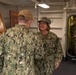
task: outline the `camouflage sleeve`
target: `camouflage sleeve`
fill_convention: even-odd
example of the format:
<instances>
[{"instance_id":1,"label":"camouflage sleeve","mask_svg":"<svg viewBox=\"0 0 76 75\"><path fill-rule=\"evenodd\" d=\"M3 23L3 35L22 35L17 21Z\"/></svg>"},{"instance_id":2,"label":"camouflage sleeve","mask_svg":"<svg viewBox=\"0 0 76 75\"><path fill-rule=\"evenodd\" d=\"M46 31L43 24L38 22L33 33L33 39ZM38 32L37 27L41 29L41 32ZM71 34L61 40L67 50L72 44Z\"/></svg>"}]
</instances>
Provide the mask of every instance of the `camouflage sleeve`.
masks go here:
<instances>
[{"instance_id":1,"label":"camouflage sleeve","mask_svg":"<svg viewBox=\"0 0 76 75\"><path fill-rule=\"evenodd\" d=\"M36 44L35 55L35 59L42 59L44 55L44 50L42 41L40 40L38 36L37 35Z\"/></svg>"},{"instance_id":2,"label":"camouflage sleeve","mask_svg":"<svg viewBox=\"0 0 76 75\"><path fill-rule=\"evenodd\" d=\"M3 38L4 34L1 34L0 37L0 74L2 72L3 64Z\"/></svg>"},{"instance_id":3,"label":"camouflage sleeve","mask_svg":"<svg viewBox=\"0 0 76 75\"><path fill-rule=\"evenodd\" d=\"M57 39L56 46L56 55L55 53L56 62L59 62L60 63L62 59L63 53L61 43L59 39Z\"/></svg>"},{"instance_id":4,"label":"camouflage sleeve","mask_svg":"<svg viewBox=\"0 0 76 75\"><path fill-rule=\"evenodd\" d=\"M3 59L4 58L0 57L0 73L2 73L3 63Z\"/></svg>"}]
</instances>

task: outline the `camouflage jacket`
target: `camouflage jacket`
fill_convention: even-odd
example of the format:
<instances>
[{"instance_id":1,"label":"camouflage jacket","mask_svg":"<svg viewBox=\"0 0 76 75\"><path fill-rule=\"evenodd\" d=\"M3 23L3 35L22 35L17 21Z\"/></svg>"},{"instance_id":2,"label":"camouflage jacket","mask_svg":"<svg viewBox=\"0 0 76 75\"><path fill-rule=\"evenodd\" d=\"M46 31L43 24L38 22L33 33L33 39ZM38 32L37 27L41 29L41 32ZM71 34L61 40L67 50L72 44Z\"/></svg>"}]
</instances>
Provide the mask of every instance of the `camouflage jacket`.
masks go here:
<instances>
[{"instance_id":1,"label":"camouflage jacket","mask_svg":"<svg viewBox=\"0 0 76 75\"><path fill-rule=\"evenodd\" d=\"M3 66L2 75L35 75L34 68L34 57L36 60L36 58L38 59L39 58L40 60L41 56L42 55L39 55L40 52L38 54L38 55L34 55L36 54L34 53L40 51L39 49L39 47L41 47L40 43L38 39L38 38L35 33L34 33L26 27L23 25L16 25L16 26L9 29L0 36L0 58L4 58ZM2 62L0 59L0 63ZM39 51L35 51L36 50L37 50ZM1 65L0 67L1 69Z\"/></svg>"},{"instance_id":2,"label":"camouflage jacket","mask_svg":"<svg viewBox=\"0 0 76 75\"><path fill-rule=\"evenodd\" d=\"M70 32L71 36L72 36L76 35L76 25L75 24L70 27Z\"/></svg>"},{"instance_id":3,"label":"camouflage jacket","mask_svg":"<svg viewBox=\"0 0 76 75\"><path fill-rule=\"evenodd\" d=\"M42 59L40 61L38 60L35 61L35 65L37 69L36 70L37 75L39 75L39 72L41 72L40 75L51 75L53 70L54 70L55 66L55 62L59 62L60 63L62 59L62 49L59 39L56 34L55 34L51 32L47 33L49 34L45 36L44 37L40 31L38 34L44 45L44 55Z\"/></svg>"}]
</instances>

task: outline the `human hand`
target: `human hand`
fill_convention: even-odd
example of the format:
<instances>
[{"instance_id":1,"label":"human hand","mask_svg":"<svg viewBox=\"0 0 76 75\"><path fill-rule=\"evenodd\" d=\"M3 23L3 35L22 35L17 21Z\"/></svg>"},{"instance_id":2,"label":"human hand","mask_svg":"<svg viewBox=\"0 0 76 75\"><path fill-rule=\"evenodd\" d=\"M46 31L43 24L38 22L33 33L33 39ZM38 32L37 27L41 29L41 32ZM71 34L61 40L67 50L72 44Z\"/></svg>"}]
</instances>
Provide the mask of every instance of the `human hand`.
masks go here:
<instances>
[{"instance_id":1,"label":"human hand","mask_svg":"<svg viewBox=\"0 0 76 75\"><path fill-rule=\"evenodd\" d=\"M72 37L76 38L76 34Z\"/></svg>"},{"instance_id":2,"label":"human hand","mask_svg":"<svg viewBox=\"0 0 76 75\"><path fill-rule=\"evenodd\" d=\"M55 68L56 70L59 66L59 62L55 62Z\"/></svg>"}]
</instances>

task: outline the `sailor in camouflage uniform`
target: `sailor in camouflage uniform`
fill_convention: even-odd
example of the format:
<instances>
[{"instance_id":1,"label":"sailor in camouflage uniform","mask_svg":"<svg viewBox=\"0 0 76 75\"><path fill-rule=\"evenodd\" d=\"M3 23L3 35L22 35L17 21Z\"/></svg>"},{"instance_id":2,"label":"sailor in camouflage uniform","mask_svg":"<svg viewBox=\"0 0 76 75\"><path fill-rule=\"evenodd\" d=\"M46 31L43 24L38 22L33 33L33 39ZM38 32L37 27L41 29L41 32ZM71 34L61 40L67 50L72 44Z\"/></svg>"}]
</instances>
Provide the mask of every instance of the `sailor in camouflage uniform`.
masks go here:
<instances>
[{"instance_id":1,"label":"sailor in camouflage uniform","mask_svg":"<svg viewBox=\"0 0 76 75\"><path fill-rule=\"evenodd\" d=\"M18 19L19 23L18 25L14 25L16 26L9 29L5 31L7 32L4 32L0 37L0 55L1 59L3 57L4 59L4 63L2 73L2 75L35 75L34 66L34 58L36 59L34 56L35 56L35 54L34 52L37 52L34 50L39 50L40 45L41 46L39 41L38 38L35 33L30 30L29 29L30 26L32 22L33 18L33 16L31 12L27 10L23 10L19 12ZM39 57L39 58L40 60L41 55L40 58L39 56L37 56L36 56L38 60L38 58ZM0 59L0 61L1 63L2 61ZM1 69L1 65L0 67Z\"/></svg>"},{"instance_id":2,"label":"sailor in camouflage uniform","mask_svg":"<svg viewBox=\"0 0 76 75\"><path fill-rule=\"evenodd\" d=\"M38 35L44 44L44 55L42 59L40 61L38 60L35 61L35 66L37 67L36 71L37 75L48 75L52 75L53 70L57 68L59 65L62 59L62 54L63 56L62 51L62 49L59 39L56 34L55 34L52 32L50 32L50 23L51 23L50 19L49 19L46 17L42 17L42 19L38 21L39 23L39 28L40 32L38 32ZM39 73L40 71L40 74Z\"/></svg>"},{"instance_id":3,"label":"sailor in camouflage uniform","mask_svg":"<svg viewBox=\"0 0 76 75\"><path fill-rule=\"evenodd\" d=\"M70 28L71 41L71 50L73 51L73 55L74 53L76 58L76 17L74 17L74 23Z\"/></svg>"}]
</instances>

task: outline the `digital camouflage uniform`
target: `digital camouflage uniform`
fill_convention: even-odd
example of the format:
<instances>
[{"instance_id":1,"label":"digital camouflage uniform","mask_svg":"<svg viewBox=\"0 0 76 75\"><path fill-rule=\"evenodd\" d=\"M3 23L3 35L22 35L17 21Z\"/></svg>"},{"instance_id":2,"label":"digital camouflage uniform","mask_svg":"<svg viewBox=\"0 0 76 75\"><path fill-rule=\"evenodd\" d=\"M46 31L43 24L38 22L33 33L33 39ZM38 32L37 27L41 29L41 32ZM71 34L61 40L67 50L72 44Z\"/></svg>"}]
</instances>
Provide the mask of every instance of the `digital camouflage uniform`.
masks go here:
<instances>
[{"instance_id":1,"label":"digital camouflage uniform","mask_svg":"<svg viewBox=\"0 0 76 75\"><path fill-rule=\"evenodd\" d=\"M35 70L34 65L34 59L39 58L40 60L41 56L42 55L38 55L42 52L39 52L36 56L34 52L36 52L41 51L39 49L40 46L42 46L39 41L37 37L35 36L37 35L25 27L25 25L16 25L16 26L9 29L2 35L0 37L0 58L2 58L3 56L4 60L4 64L2 72L2 75L35 75L34 68ZM0 59L0 63L2 62ZM35 51L36 50L38 49L38 51ZM1 69L1 65L0 67Z\"/></svg>"},{"instance_id":2,"label":"digital camouflage uniform","mask_svg":"<svg viewBox=\"0 0 76 75\"><path fill-rule=\"evenodd\" d=\"M53 34L55 33L50 32L45 36L44 37L40 31L38 34L40 38L44 44L44 54L43 58L39 61L40 60L36 60L35 63L36 65L35 66L39 69L36 69L36 71L37 75L48 75L52 75L52 72L55 68L55 62L58 61L60 63L62 59L62 49L61 45L59 41L59 37L58 39L57 35ZM40 71L40 74L39 73Z\"/></svg>"},{"instance_id":3,"label":"digital camouflage uniform","mask_svg":"<svg viewBox=\"0 0 76 75\"><path fill-rule=\"evenodd\" d=\"M73 51L73 53L74 51L76 56L76 38L72 37L75 35L76 35L76 25L74 25L76 24L72 25L70 29L71 39L71 48Z\"/></svg>"}]
</instances>

